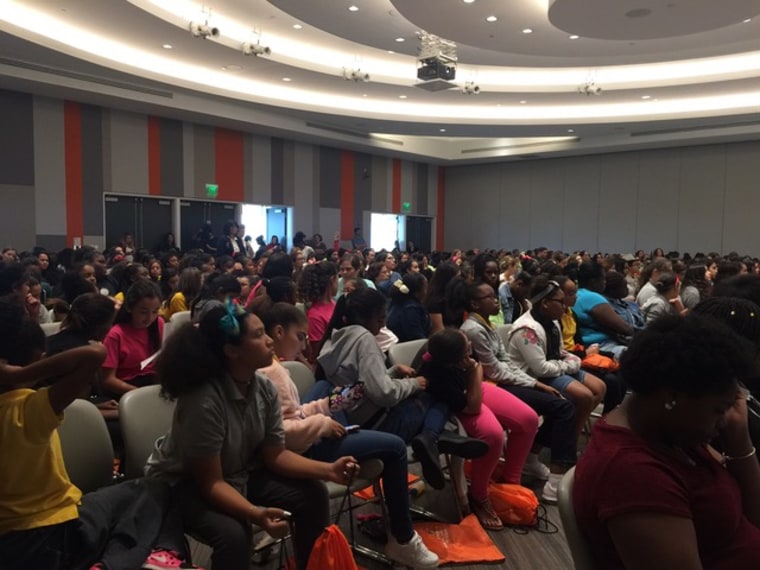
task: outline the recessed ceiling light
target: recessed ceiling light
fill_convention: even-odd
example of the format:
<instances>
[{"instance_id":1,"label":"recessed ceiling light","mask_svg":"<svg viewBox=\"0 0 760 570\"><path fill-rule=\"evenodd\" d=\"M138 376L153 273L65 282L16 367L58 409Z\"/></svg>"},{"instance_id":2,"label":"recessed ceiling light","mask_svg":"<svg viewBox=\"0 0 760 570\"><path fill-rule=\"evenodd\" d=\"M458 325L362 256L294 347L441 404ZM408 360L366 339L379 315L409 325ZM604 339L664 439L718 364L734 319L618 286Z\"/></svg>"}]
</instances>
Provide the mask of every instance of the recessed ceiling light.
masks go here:
<instances>
[{"instance_id":1,"label":"recessed ceiling light","mask_svg":"<svg viewBox=\"0 0 760 570\"><path fill-rule=\"evenodd\" d=\"M173 47L172 45L167 43L168 44L163 44L162 47L164 49L172 49Z\"/></svg>"},{"instance_id":2,"label":"recessed ceiling light","mask_svg":"<svg viewBox=\"0 0 760 570\"><path fill-rule=\"evenodd\" d=\"M527 102L527 100L522 100L518 102L521 104L526 104Z\"/></svg>"},{"instance_id":3,"label":"recessed ceiling light","mask_svg":"<svg viewBox=\"0 0 760 570\"><path fill-rule=\"evenodd\" d=\"M640 99L647 100L651 98L652 97L648 95L644 95L640 97L642 98Z\"/></svg>"},{"instance_id":4,"label":"recessed ceiling light","mask_svg":"<svg viewBox=\"0 0 760 570\"><path fill-rule=\"evenodd\" d=\"M300 24L294 24L292 27L297 30L299 30L303 28L304 27Z\"/></svg>"},{"instance_id":5,"label":"recessed ceiling light","mask_svg":"<svg viewBox=\"0 0 760 570\"><path fill-rule=\"evenodd\" d=\"M463 1L465 4L469 4L474 3L475 0L464 0Z\"/></svg>"},{"instance_id":6,"label":"recessed ceiling light","mask_svg":"<svg viewBox=\"0 0 760 570\"><path fill-rule=\"evenodd\" d=\"M575 132L574 129L568 129L567 132L569 133L573 133Z\"/></svg>"},{"instance_id":7,"label":"recessed ceiling light","mask_svg":"<svg viewBox=\"0 0 760 570\"><path fill-rule=\"evenodd\" d=\"M283 76L282 81L286 82L290 82L293 80L289 77L284 77Z\"/></svg>"},{"instance_id":8,"label":"recessed ceiling light","mask_svg":"<svg viewBox=\"0 0 760 570\"><path fill-rule=\"evenodd\" d=\"M492 15L487 17L486 16L486 21L489 22L495 22L499 19L496 16Z\"/></svg>"},{"instance_id":9,"label":"recessed ceiling light","mask_svg":"<svg viewBox=\"0 0 760 570\"><path fill-rule=\"evenodd\" d=\"M446 130L445 128L441 128L440 127L439 132L443 133L447 131Z\"/></svg>"},{"instance_id":10,"label":"recessed ceiling light","mask_svg":"<svg viewBox=\"0 0 760 570\"><path fill-rule=\"evenodd\" d=\"M348 10L351 12L355 12L359 11L359 8L357 6L353 5L352 5L348 7Z\"/></svg>"},{"instance_id":11,"label":"recessed ceiling light","mask_svg":"<svg viewBox=\"0 0 760 570\"><path fill-rule=\"evenodd\" d=\"M526 28L522 30L523 35L524 34L529 34L533 33L533 30L530 28Z\"/></svg>"},{"instance_id":12,"label":"recessed ceiling light","mask_svg":"<svg viewBox=\"0 0 760 570\"><path fill-rule=\"evenodd\" d=\"M396 52L392 50L387 50L387 53L390 54L395 54Z\"/></svg>"},{"instance_id":13,"label":"recessed ceiling light","mask_svg":"<svg viewBox=\"0 0 760 570\"><path fill-rule=\"evenodd\" d=\"M365 92L364 94L363 92L362 97L367 97L368 96Z\"/></svg>"},{"instance_id":14,"label":"recessed ceiling light","mask_svg":"<svg viewBox=\"0 0 760 570\"><path fill-rule=\"evenodd\" d=\"M405 41L405 38L401 37L398 37L394 39L396 42L401 43Z\"/></svg>"},{"instance_id":15,"label":"recessed ceiling light","mask_svg":"<svg viewBox=\"0 0 760 570\"><path fill-rule=\"evenodd\" d=\"M569 38L571 40L575 40L579 39L580 36L576 35L570 35Z\"/></svg>"},{"instance_id":16,"label":"recessed ceiling light","mask_svg":"<svg viewBox=\"0 0 760 570\"><path fill-rule=\"evenodd\" d=\"M407 99L407 95L400 95L399 98L402 99Z\"/></svg>"},{"instance_id":17,"label":"recessed ceiling light","mask_svg":"<svg viewBox=\"0 0 760 570\"><path fill-rule=\"evenodd\" d=\"M752 18L747 18L743 20L743 23L748 23L752 21Z\"/></svg>"}]
</instances>

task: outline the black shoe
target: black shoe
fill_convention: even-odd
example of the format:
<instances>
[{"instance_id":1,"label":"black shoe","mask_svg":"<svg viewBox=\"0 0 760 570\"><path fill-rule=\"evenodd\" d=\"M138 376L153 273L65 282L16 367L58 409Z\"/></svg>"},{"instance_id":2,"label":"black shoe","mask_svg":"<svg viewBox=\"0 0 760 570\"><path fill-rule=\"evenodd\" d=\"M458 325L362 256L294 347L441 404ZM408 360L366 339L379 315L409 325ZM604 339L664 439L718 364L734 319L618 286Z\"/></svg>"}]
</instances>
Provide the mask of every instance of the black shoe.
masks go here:
<instances>
[{"instance_id":1,"label":"black shoe","mask_svg":"<svg viewBox=\"0 0 760 570\"><path fill-rule=\"evenodd\" d=\"M435 437L430 433L420 433L412 439L411 444L415 456L421 463L423 477L434 489L443 489L445 485L445 480L440 462L438 446Z\"/></svg>"},{"instance_id":2,"label":"black shoe","mask_svg":"<svg viewBox=\"0 0 760 570\"><path fill-rule=\"evenodd\" d=\"M475 459L485 455L488 451L488 447L487 443L479 439L469 437L460 435L453 432L444 431L439 437L437 446L440 453L448 454L468 459Z\"/></svg>"}]
</instances>

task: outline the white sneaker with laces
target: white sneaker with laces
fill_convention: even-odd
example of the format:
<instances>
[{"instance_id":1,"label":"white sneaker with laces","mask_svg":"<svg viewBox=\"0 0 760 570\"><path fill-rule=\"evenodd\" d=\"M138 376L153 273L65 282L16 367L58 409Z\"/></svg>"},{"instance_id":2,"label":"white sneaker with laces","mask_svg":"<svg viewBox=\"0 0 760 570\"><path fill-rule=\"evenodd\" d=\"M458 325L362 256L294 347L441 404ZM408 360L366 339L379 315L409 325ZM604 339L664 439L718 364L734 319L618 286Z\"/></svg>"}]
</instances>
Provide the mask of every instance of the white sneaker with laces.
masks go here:
<instances>
[{"instance_id":1,"label":"white sneaker with laces","mask_svg":"<svg viewBox=\"0 0 760 570\"><path fill-rule=\"evenodd\" d=\"M544 503L555 505L558 501L558 485L564 474L559 474L551 473L543 488L541 498Z\"/></svg>"},{"instance_id":2,"label":"white sneaker with laces","mask_svg":"<svg viewBox=\"0 0 760 570\"><path fill-rule=\"evenodd\" d=\"M528 458L526 461L522 470L522 476L531 479L546 481L550 478L550 471L548 467L538 459L537 454L529 454Z\"/></svg>"},{"instance_id":3,"label":"white sneaker with laces","mask_svg":"<svg viewBox=\"0 0 760 570\"><path fill-rule=\"evenodd\" d=\"M413 536L409 542L405 544L400 544L394 537L389 536L385 551L386 556L393 561L411 568L418 569L437 568L439 564L439 560L438 556L426 547L418 533L415 531Z\"/></svg>"}]
</instances>

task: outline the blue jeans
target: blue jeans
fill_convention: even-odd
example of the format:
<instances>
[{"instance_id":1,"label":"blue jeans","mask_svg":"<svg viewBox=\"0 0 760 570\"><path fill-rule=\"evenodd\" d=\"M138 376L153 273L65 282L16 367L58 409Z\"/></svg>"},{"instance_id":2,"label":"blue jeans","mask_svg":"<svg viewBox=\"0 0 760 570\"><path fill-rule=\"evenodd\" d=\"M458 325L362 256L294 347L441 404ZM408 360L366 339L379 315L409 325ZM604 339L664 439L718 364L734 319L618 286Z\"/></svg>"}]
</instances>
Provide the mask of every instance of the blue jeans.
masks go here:
<instances>
[{"instance_id":1,"label":"blue jeans","mask_svg":"<svg viewBox=\"0 0 760 570\"><path fill-rule=\"evenodd\" d=\"M383 461L384 467L382 475L384 493L389 515L391 532L396 539L402 542L408 541L413 535L412 521L409 512L409 500L407 475L408 471L406 445L402 439L395 435L378 431L360 429L341 438L324 438L310 448L305 454L316 460L331 462L343 456L349 455L355 457L360 463L366 459L379 459Z\"/></svg>"}]
</instances>

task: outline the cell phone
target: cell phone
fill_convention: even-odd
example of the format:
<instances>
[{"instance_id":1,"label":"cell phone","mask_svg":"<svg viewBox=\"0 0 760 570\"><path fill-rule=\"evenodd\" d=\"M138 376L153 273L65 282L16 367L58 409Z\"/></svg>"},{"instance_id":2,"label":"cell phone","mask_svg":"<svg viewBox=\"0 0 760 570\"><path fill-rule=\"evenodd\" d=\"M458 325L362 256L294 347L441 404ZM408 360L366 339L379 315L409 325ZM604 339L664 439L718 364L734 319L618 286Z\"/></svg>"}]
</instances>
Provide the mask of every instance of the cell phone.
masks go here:
<instances>
[{"instance_id":1,"label":"cell phone","mask_svg":"<svg viewBox=\"0 0 760 570\"><path fill-rule=\"evenodd\" d=\"M345 429L347 433L350 433L358 431L360 429L360 425L356 424L352 424L354 425L345 426Z\"/></svg>"}]
</instances>

